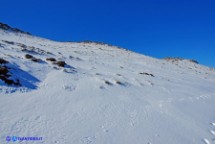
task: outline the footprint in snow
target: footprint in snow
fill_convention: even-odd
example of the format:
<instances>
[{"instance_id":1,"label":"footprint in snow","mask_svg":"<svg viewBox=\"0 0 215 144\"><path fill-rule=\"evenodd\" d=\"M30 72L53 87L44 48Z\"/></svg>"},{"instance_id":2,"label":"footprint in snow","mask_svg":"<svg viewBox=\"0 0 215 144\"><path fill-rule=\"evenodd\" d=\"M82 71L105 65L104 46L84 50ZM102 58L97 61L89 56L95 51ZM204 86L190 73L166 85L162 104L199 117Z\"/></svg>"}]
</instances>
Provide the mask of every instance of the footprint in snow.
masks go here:
<instances>
[{"instance_id":1,"label":"footprint in snow","mask_svg":"<svg viewBox=\"0 0 215 144\"><path fill-rule=\"evenodd\" d=\"M103 124L101 127L103 131L103 132L108 133L109 131Z\"/></svg>"},{"instance_id":2,"label":"footprint in snow","mask_svg":"<svg viewBox=\"0 0 215 144\"><path fill-rule=\"evenodd\" d=\"M203 139L204 143L207 144L211 144L209 140L207 139Z\"/></svg>"},{"instance_id":3,"label":"footprint in snow","mask_svg":"<svg viewBox=\"0 0 215 144\"><path fill-rule=\"evenodd\" d=\"M215 136L215 131L213 130L209 131L211 132L211 134Z\"/></svg>"},{"instance_id":4,"label":"footprint in snow","mask_svg":"<svg viewBox=\"0 0 215 144\"><path fill-rule=\"evenodd\" d=\"M82 140L83 143L88 144L92 143L95 139L96 141L96 137L94 136L92 137L84 137Z\"/></svg>"},{"instance_id":5,"label":"footprint in snow","mask_svg":"<svg viewBox=\"0 0 215 144\"><path fill-rule=\"evenodd\" d=\"M209 141L208 139L204 138L203 141L205 144L211 144L210 139ZM214 137L215 135L215 131L214 130L210 130L210 132ZM213 123L210 124L215 127L215 122ZM215 142L215 139L212 139L211 141L214 142Z\"/></svg>"},{"instance_id":6,"label":"footprint in snow","mask_svg":"<svg viewBox=\"0 0 215 144\"><path fill-rule=\"evenodd\" d=\"M210 130L210 132L214 137L215 135L215 131L214 130ZM211 123L212 126L215 126L215 123ZM215 139L212 139L213 142L215 142ZM207 144L207 143L206 142L206 144ZM209 142L209 144L210 144L210 143Z\"/></svg>"},{"instance_id":7,"label":"footprint in snow","mask_svg":"<svg viewBox=\"0 0 215 144\"><path fill-rule=\"evenodd\" d=\"M103 86L98 87L103 90L105 89L107 89Z\"/></svg>"},{"instance_id":8,"label":"footprint in snow","mask_svg":"<svg viewBox=\"0 0 215 144\"><path fill-rule=\"evenodd\" d=\"M77 88L75 86L71 85L64 85L63 88L64 89L68 91L73 91Z\"/></svg>"}]
</instances>

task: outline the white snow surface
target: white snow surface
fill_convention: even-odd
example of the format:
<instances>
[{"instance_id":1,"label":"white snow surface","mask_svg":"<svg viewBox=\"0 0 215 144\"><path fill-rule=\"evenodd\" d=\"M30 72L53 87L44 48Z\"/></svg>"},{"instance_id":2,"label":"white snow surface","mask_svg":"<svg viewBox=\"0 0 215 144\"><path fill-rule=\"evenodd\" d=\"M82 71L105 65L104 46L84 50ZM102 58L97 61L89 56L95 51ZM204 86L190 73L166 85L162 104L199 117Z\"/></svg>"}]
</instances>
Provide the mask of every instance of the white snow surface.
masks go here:
<instances>
[{"instance_id":1,"label":"white snow surface","mask_svg":"<svg viewBox=\"0 0 215 144\"><path fill-rule=\"evenodd\" d=\"M18 136L22 137L33 136L43 137L43 141L24 141L20 143L68 144L211 144L215 143L215 70L211 68L193 63L187 60L182 60L174 62L152 58L123 49L112 46L92 43L57 42L37 37L0 30L0 57L8 61L10 66L13 79L20 79L22 86L9 86L0 80L0 144L9 143L5 140L7 136ZM58 67L45 59L52 58L65 61L68 65L64 68ZM41 62L37 63L25 58L25 54L30 54L36 58L40 58ZM21 45L22 43L27 47L24 51ZM34 46L34 51L25 51L32 48ZM15 42L11 44L4 41ZM147 73L152 75L142 74Z\"/></svg>"}]
</instances>

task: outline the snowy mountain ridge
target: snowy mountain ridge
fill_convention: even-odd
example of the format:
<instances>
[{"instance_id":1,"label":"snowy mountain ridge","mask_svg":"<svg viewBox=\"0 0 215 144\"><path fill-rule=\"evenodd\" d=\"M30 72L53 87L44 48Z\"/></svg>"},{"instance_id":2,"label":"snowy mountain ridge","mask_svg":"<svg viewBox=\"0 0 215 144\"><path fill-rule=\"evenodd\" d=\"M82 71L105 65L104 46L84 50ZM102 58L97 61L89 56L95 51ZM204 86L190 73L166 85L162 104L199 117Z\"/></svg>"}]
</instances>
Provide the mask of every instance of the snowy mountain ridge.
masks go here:
<instances>
[{"instance_id":1,"label":"snowy mountain ridge","mask_svg":"<svg viewBox=\"0 0 215 144\"><path fill-rule=\"evenodd\" d=\"M19 33L30 35L32 35L28 32L27 32L20 30L21 29L11 27L8 25L0 22L0 29L10 32Z\"/></svg>"},{"instance_id":2,"label":"snowy mountain ridge","mask_svg":"<svg viewBox=\"0 0 215 144\"><path fill-rule=\"evenodd\" d=\"M204 66L200 65L195 61L168 58L162 60L156 59L113 46L101 43L85 42L57 42L33 36L23 32L17 32L11 31L11 27L8 29L0 27L0 129L0 143L9 143L4 139L8 136L38 136L43 137L43 141L36 143L85 144L93 143L104 144L129 144L133 143L138 144L205 144L215 143L215 108L214 104L215 100L215 70Z\"/></svg>"}]
</instances>

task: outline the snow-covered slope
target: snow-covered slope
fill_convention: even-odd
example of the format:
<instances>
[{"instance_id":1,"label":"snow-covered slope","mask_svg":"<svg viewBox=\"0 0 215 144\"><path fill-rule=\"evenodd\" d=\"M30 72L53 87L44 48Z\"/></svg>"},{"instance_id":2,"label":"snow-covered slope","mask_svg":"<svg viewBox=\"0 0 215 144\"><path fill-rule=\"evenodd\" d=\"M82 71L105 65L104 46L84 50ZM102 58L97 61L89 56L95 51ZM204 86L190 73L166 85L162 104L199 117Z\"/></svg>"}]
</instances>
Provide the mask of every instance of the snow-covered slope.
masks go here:
<instances>
[{"instance_id":1,"label":"snow-covered slope","mask_svg":"<svg viewBox=\"0 0 215 144\"><path fill-rule=\"evenodd\" d=\"M0 29L0 58L8 62L0 62L0 75L6 79L0 81L0 144L8 143L5 138L8 136L17 136L22 137L35 136L42 137L43 141L24 141L21 143L70 144L205 144L215 143L215 70L192 62L187 60L159 60L116 47L103 44L93 43L65 43L52 41L17 32ZM5 83L8 80L12 80L12 86ZM7 74L1 73L1 68L5 70Z\"/></svg>"}]
</instances>

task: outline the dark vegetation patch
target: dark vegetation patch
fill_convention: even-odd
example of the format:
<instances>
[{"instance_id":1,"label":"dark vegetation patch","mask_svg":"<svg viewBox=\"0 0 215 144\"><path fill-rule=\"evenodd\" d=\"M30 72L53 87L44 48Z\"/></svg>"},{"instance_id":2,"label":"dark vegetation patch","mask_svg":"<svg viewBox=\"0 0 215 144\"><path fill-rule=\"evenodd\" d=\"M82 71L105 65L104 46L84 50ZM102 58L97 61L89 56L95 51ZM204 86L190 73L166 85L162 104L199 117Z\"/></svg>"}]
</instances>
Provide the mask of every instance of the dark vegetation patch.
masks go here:
<instances>
[{"instance_id":1,"label":"dark vegetation patch","mask_svg":"<svg viewBox=\"0 0 215 144\"><path fill-rule=\"evenodd\" d=\"M77 73L76 69L64 69L63 72L73 74Z\"/></svg>"},{"instance_id":2,"label":"dark vegetation patch","mask_svg":"<svg viewBox=\"0 0 215 144\"><path fill-rule=\"evenodd\" d=\"M91 44L102 45L113 46L113 45L102 42L90 41L91 40L86 40L79 43Z\"/></svg>"},{"instance_id":3,"label":"dark vegetation patch","mask_svg":"<svg viewBox=\"0 0 215 144\"><path fill-rule=\"evenodd\" d=\"M42 61L41 59L35 58L30 59L34 62L38 62L38 63Z\"/></svg>"},{"instance_id":4,"label":"dark vegetation patch","mask_svg":"<svg viewBox=\"0 0 215 144\"><path fill-rule=\"evenodd\" d=\"M60 68L55 66L54 65L53 69L58 70L60 70Z\"/></svg>"},{"instance_id":5,"label":"dark vegetation patch","mask_svg":"<svg viewBox=\"0 0 215 144\"><path fill-rule=\"evenodd\" d=\"M106 84L110 86L112 86L114 85L110 82L106 80L105 83Z\"/></svg>"},{"instance_id":6,"label":"dark vegetation patch","mask_svg":"<svg viewBox=\"0 0 215 144\"><path fill-rule=\"evenodd\" d=\"M118 80L115 80L115 84L117 84L121 86L127 86L127 84ZM105 84L110 85L108 86L113 86L114 84L109 81L105 80Z\"/></svg>"},{"instance_id":7,"label":"dark vegetation patch","mask_svg":"<svg viewBox=\"0 0 215 144\"><path fill-rule=\"evenodd\" d=\"M82 61L82 59L78 57L69 56L69 59L73 60Z\"/></svg>"},{"instance_id":8,"label":"dark vegetation patch","mask_svg":"<svg viewBox=\"0 0 215 144\"><path fill-rule=\"evenodd\" d=\"M12 80L5 76L1 75L0 74L0 79L6 83L6 84L10 85L21 86L20 81L17 79L16 81Z\"/></svg>"},{"instance_id":9,"label":"dark vegetation patch","mask_svg":"<svg viewBox=\"0 0 215 144\"><path fill-rule=\"evenodd\" d=\"M1 60L0 67L0 80L4 81L6 84L10 85L21 86L20 81L18 80L15 81L10 79L11 75L10 72L10 68L6 67L8 66L2 65L8 63L7 61L1 58L0 59Z\"/></svg>"},{"instance_id":10,"label":"dark vegetation patch","mask_svg":"<svg viewBox=\"0 0 215 144\"><path fill-rule=\"evenodd\" d=\"M65 67L66 65L65 61L59 61L52 63L60 67Z\"/></svg>"},{"instance_id":11,"label":"dark vegetation patch","mask_svg":"<svg viewBox=\"0 0 215 144\"><path fill-rule=\"evenodd\" d=\"M81 58L77 57L76 56L76 60L79 61L83 61Z\"/></svg>"},{"instance_id":12,"label":"dark vegetation patch","mask_svg":"<svg viewBox=\"0 0 215 144\"><path fill-rule=\"evenodd\" d=\"M0 66L0 75L2 75L6 77L9 77L10 76L9 71L9 69L5 66Z\"/></svg>"},{"instance_id":13,"label":"dark vegetation patch","mask_svg":"<svg viewBox=\"0 0 215 144\"><path fill-rule=\"evenodd\" d=\"M46 58L46 61L56 62L56 59L54 58Z\"/></svg>"},{"instance_id":14,"label":"dark vegetation patch","mask_svg":"<svg viewBox=\"0 0 215 144\"><path fill-rule=\"evenodd\" d=\"M153 77L156 77L152 74L144 72L142 72L138 74L145 75Z\"/></svg>"},{"instance_id":15,"label":"dark vegetation patch","mask_svg":"<svg viewBox=\"0 0 215 144\"><path fill-rule=\"evenodd\" d=\"M34 89L38 86L34 85L34 82L39 82L39 80L35 77L29 74L29 73L22 70L17 67L17 65L12 66L12 64L7 61L7 63L4 62L6 61L5 59L3 64L2 62L0 65L0 81L8 85L9 86L25 87L30 89ZM2 58L1 59L2 61Z\"/></svg>"},{"instance_id":16,"label":"dark vegetation patch","mask_svg":"<svg viewBox=\"0 0 215 144\"><path fill-rule=\"evenodd\" d=\"M183 59L179 57L174 57L176 58L172 57L167 57L163 59L168 60L177 60L175 61L179 60L183 60Z\"/></svg>"},{"instance_id":17,"label":"dark vegetation patch","mask_svg":"<svg viewBox=\"0 0 215 144\"><path fill-rule=\"evenodd\" d=\"M59 67L66 67L67 66L71 68L71 67L67 65L65 61L58 61L54 58L46 58L46 61L49 61L53 63L51 64L57 65ZM58 69L58 68L57 67L57 69Z\"/></svg>"},{"instance_id":18,"label":"dark vegetation patch","mask_svg":"<svg viewBox=\"0 0 215 144\"><path fill-rule=\"evenodd\" d=\"M41 62L43 60L33 57L35 56L29 55L31 54L26 54L25 57L27 59L29 59L34 62Z\"/></svg>"},{"instance_id":19,"label":"dark vegetation patch","mask_svg":"<svg viewBox=\"0 0 215 144\"><path fill-rule=\"evenodd\" d=\"M116 80L116 84L123 86L127 86L125 85L127 84L120 81Z\"/></svg>"},{"instance_id":20,"label":"dark vegetation patch","mask_svg":"<svg viewBox=\"0 0 215 144\"><path fill-rule=\"evenodd\" d=\"M22 48L22 50L21 51L29 53L40 54L47 54L54 55L50 52L48 52L39 48L37 48L33 46L27 46L23 44L19 43L16 44Z\"/></svg>"},{"instance_id":21,"label":"dark vegetation patch","mask_svg":"<svg viewBox=\"0 0 215 144\"><path fill-rule=\"evenodd\" d=\"M33 50L29 50L29 49L24 48L20 51L27 53L35 54L39 54L39 53Z\"/></svg>"},{"instance_id":22,"label":"dark vegetation patch","mask_svg":"<svg viewBox=\"0 0 215 144\"><path fill-rule=\"evenodd\" d=\"M9 62L7 61L2 58L0 58L0 64L7 64Z\"/></svg>"},{"instance_id":23,"label":"dark vegetation patch","mask_svg":"<svg viewBox=\"0 0 215 144\"><path fill-rule=\"evenodd\" d=\"M25 51L34 52L40 54L47 54L54 55L50 52L46 51L39 48L37 48L33 46L28 46L25 50L24 48Z\"/></svg>"},{"instance_id":24,"label":"dark vegetation patch","mask_svg":"<svg viewBox=\"0 0 215 144\"><path fill-rule=\"evenodd\" d=\"M54 55L50 52L48 52L39 48L37 48L33 46L28 46L24 44L10 41L3 40L3 42L7 43L7 44L19 46L21 49L21 51L28 53L35 54L47 54Z\"/></svg>"},{"instance_id":25,"label":"dark vegetation patch","mask_svg":"<svg viewBox=\"0 0 215 144\"><path fill-rule=\"evenodd\" d=\"M31 55L27 54L25 56L26 59L30 59L35 58Z\"/></svg>"},{"instance_id":26,"label":"dark vegetation patch","mask_svg":"<svg viewBox=\"0 0 215 144\"><path fill-rule=\"evenodd\" d=\"M15 43L15 42L3 40L3 42L8 43L6 44L14 45Z\"/></svg>"},{"instance_id":27,"label":"dark vegetation patch","mask_svg":"<svg viewBox=\"0 0 215 144\"><path fill-rule=\"evenodd\" d=\"M19 46L24 49L28 48L28 46L24 44L18 43L17 42L17 46Z\"/></svg>"},{"instance_id":28,"label":"dark vegetation patch","mask_svg":"<svg viewBox=\"0 0 215 144\"><path fill-rule=\"evenodd\" d=\"M164 60L172 62L172 63L177 62L184 60L186 60L193 63L198 64L200 63L196 60L194 60L190 59L192 60L186 59L185 59L178 57L175 58L171 57L166 57L168 58L164 58Z\"/></svg>"},{"instance_id":29,"label":"dark vegetation patch","mask_svg":"<svg viewBox=\"0 0 215 144\"><path fill-rule=\"evenodd\" d=\"M123 49L123 48L109 44L108 44L104 42L93 41L89 40L84 40L86 41L82 41L79 43L87 44L91 44L100 45L114 47L119 49ZM105 49L99 48L100 50L104 50ZM127 51L129 50L125 49L123 50ZM84 47L85 47L85 46L84 45Z\"/></svg>"},{"instance_id":30,"label":"dark vegetation patch","mask_svg":"<svg viewBox=\"0 0 215 144\"><path fill-rule=\"evenodd\" d=\"M69 59L74 59L74 57L73 56L69 56Z\"/></svg>"},{"instance_id":31,"label":"dark vegetation patch","mask_svg":"<svg viewBox=\"0 0 215 144\"><path fill-rule=\"evenodd\" d=\"M200 63L196 60L187 60L189 61L196 64L198 64Z\"/></svg>"},{"instance_id":32,"label":"dark vegetation patch","mask_svg":"<svg viewBox=\"0 0 215 144\"><path fill-rule=\"evenodd\" d=\"M215 71L215 68L209 68L210 71Z\"/></svg>"},{"instance_id":33,"label":"dark vegetation patch","mask_svg":"<svg viewBox=\"0 0 215 144\"><path fill-rule=\"evenodd\" d=\"M0 29L11 31L25 34L32 35L28 32L25 32L19 29L10 27L9 25L2 23L0 23Z\"/></svg>"}]
</instances>

